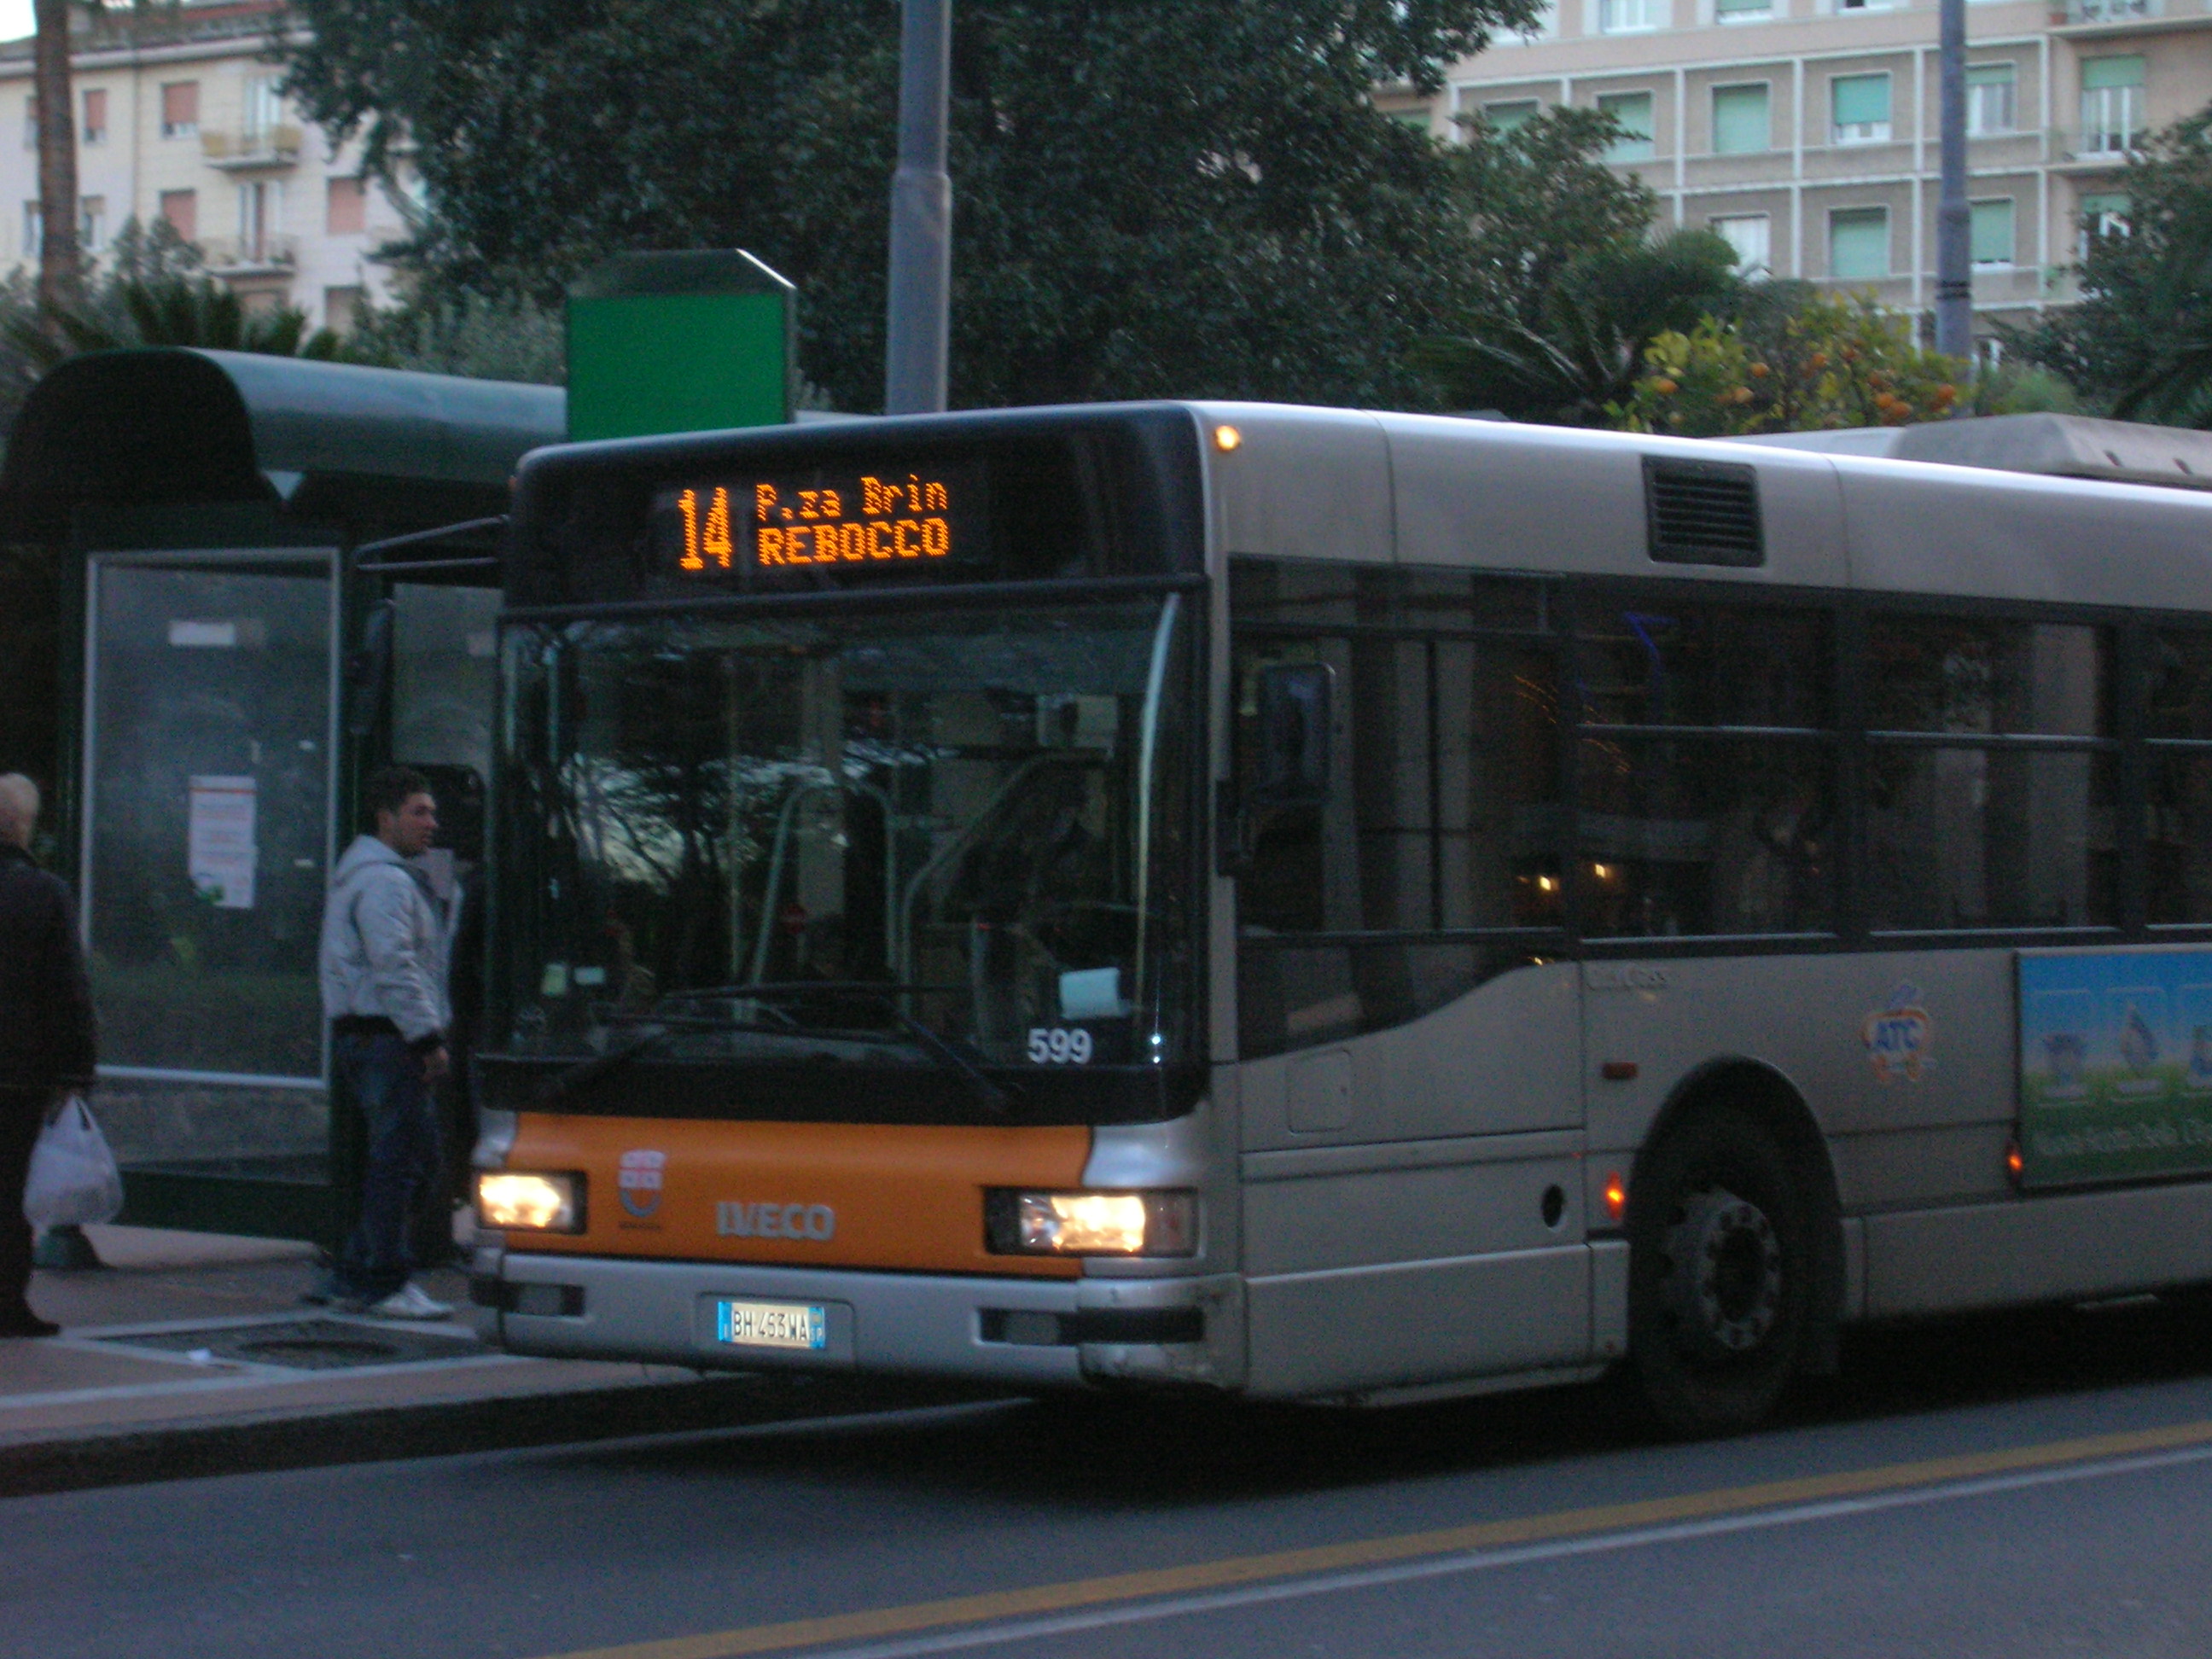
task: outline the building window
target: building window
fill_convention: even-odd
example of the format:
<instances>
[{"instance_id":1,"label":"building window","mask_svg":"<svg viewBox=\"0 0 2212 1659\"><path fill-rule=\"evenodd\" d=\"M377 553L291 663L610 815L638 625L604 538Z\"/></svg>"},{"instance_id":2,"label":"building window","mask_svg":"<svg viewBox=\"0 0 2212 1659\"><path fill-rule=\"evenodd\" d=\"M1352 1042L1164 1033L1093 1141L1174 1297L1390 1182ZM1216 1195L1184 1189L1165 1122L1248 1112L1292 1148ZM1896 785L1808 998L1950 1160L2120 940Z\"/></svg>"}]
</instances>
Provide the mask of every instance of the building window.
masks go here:
<instances>
[{"instance_id":1,"label":"building window","mask_svg":"<svg viewBox=\"0 0 2212 1659\"><path fill-rule=\"evenodd\" d=\"M1771 17L1772 14L1772 0L1715 0L1715 17L1717 21L1723 23L1758 21Z\"/></svg>"},{"instance_id":2,"label":"building window","mask_svg":"<svg viewBox=\"0 0 2212 1659\"><path fill-rule=\"evenodd\" d=\"M1971 205L1971 257L1974 266L2009 266L2014 263L2014 204L2008 198L1972 202Z\"/></svg>"},{"instance_id":3,"label":"building window","mask_svg":"<svg viewBox=\"0 0 2212 1659\"><path fill-rule=\"evenodd\" d=\"M283 103L277 90L281 82L272 77L249 81L245 88L242 125L244 134L249 137L266 136L282 123Z\"/></svg>"},{"instance_id":4,"label":"building window","mask_svg":"<svg viewBox=\"0 0 2212 1659\"><path fill-rule=\"evenodd\" d=\"M1769 88L1762 84L1716 87L1712 94L1712 149L1715 154L1745 154L1766 150L1770 146Z\"/></svg>"},{"instance_id":5,"label":"building window","mask_svg":"<svg viewBox=\"0 0 2212 1659\"><path fill-rule=\"evenodd\" d=\"M80 246L87 252L97 252L105 245L106 221L106 206L104 197L86 197L80 199L79 226Z\"/></svg>"},{"instance_id":6,"label":"building window","mask_svg":"<svg viewBox=\"0 0 2212 1659\"><path fill-rule=\"evenodd\" d=\"M1875 207L1832 210L1829 219L1830 276L1838 281L1885 280L1891 273L1888 216L1887 208Z\"/></svg>"},{"instance_id":7,"label":"building window","mask_svg":"<svg viewBox=\"0 0 2212 1659\"><path fill-rule=\"evenodd\" d=\"M1655 152L1654 99L1650 92L1600 95L1595 102L1599 112L1617 122L1620 130L1608 146L1605 159L1614 163L1650 159Z\"/></svg>"},{"instance_id":8,"label":"building window","mask_svg":"<svg viewBox=\"0 0 2212 1659\"><path fill-rule=\"evenodd\" d=\"M1599 26L1601 33L1608 34L1650 31L1659 27L1659 11L1665 0L1599 0Z\"/></svg>"},{"instance_id":9,"label":"building window","mask_svg":"<svg viewBox=\"0 0 2212 1659\"><path fill-rule=\"evenodd\" d=\"M1757 280L1771 275L1771 219L1763 214L1717 217L1710 222L1711 229L1723 239L1735 252L1738 272L1747 279Z\"/></svg>"},{"instance_id":10,"label":"building window","mask_svg":"<svg viewBox=\"0 0 2212 1659\"><path fill-rule=\"evenodd\" d=\"M1499 136L1510 135L1535 118L1541 107L1537 100L1527 100L1488 103L1480 106L1480 112L1484 121Z\"/></svg>"},{"instance_id":11,"label":"building window","mask_svg":"<svg viewBox=\"0 0 2212 1659\"><path fill-rule=\"evenodd\" d=\"M2121 154L2135 149L2144 131L2145 59L2141 54L2086 59L2081 65L2081 154Z\"/></svg>"},{"instance_id":12,"label":"building window","mask_svg":"<svg viewBox=\"0 0 2212 1659\"><path fill-rule=\"evenodd\" d=\"M2098 236L2125 236L2130 232L2129 197L2118 191L2085 194L2080 200L2079 214L2081 233L2081 255L2086 257L2089 239Z\"/></svg>"},{"instance_id":13,"label":"building window","mask_svg":"<svg viewBox=\"0 0 2212 1659\"><path fill-rule=\"evenodd\" d=\"M197 191L191 189L161 191L159 198L159 213L161 219L171 228L180 240L188 242L197 240Z\"/></svg>"},{"instance_id":14,"label":"building window","mask_svg":"<svg viewBox=\"0 0 2212 1659\"><path fill-rule=\"evenodd\" d=\"M1891 8L1892 0L1837 0L1836 9L1839 12L1861 12L1887 10Z\"/></svg>"},{"instance_id":15,"label":"building window","mask_svg":"<svg viewBox=\"0 0 2212 1659\"><path fill-rule=\"evenodd\" d=\"M40 205L36 200L23 204L23 251L25 258L37 258L42 252L42 221Z\"/></svg>"},{"instance_id":16,"label":"building window","mask_svg":"<svg viewBox=\"0 0 2212 1659\"><path fill-rule=\"evenodd\" d=\"M365 308L365 291L359 286L326 288L324 291L324 326L338 334L349 334L357 327Z\"/></svg>"},{"instance_id":17,"label":"building window","mask_svg":"<svg viewBox=\"0 0 2212 1659\"><path fill-rule=\"evenodd\" d=\"M326 229L330 234L355 234L365 231L367 191L364 179L358 178L331 178L327 184ZM1425 117L1422 123L1425 131Z\"/></svg>"},{"instance_id":18,"label":"building window","mask_svg":"<svg viewBox=\"0 0 2212 1659\"><path fill-rule=\"evenodd\" d=\"M1966 70L1966 112L1968 134L1980 136L2012 131L2015 124L2015 65L2008 63L1969 65Z\"/></svg>"},{"instance_id":19,"label":"building window","mask_svg":"<svg viewBox=\"0 0 2212 1659\"><path fill-rule=\"evenodd\" d=\"M1389 112L1389 118L1398 123L1425 134L1431 131L1431 122L1430 112L1426 107Z\"/></svg>"},{"instance_id":20,"label":"building window","mask_svg":"<svg viewBox=\"0 0 2212 1659\"><path fill-rule=\"evenodd\" d=\"M161 135L167 138L190 137L197 135L198 129L198 82L189 81L163 84L161 88Z\"/></svg>"},{"instance_id":21,"label":"building window","mask_svg":"<svg viewBox=\"0 0 2212 1659\"><path fill-rule=\"evenodd\" d=\"M106 88L87 88L82 94L82 143L88 146L104 144L106 141L108 126L108 94Z\"/></svg>"},{"instance_id":22,"label":"building window","mask_svg":"<svg viewBox=\"0 0 2212 1659\"><path fill-rule=\"evenodd\" d=\"M259 262L270 257L272 244L281 227L283 191L281 181L257 180L240 184L238 188L240 253L248 262Z\"/></svg>"},{"instance_id":23,"label":"building window","mask_svg":"<svg viewBox=\"0 0 2212 1659\"><path fill-rule=\"evenodd\" d=\"M1835 76L1831 81L1832 108L1832 142L1838 145L1887 141L1891 136L1890 78L1887 73Z\"/></svg>"}]
</instances>

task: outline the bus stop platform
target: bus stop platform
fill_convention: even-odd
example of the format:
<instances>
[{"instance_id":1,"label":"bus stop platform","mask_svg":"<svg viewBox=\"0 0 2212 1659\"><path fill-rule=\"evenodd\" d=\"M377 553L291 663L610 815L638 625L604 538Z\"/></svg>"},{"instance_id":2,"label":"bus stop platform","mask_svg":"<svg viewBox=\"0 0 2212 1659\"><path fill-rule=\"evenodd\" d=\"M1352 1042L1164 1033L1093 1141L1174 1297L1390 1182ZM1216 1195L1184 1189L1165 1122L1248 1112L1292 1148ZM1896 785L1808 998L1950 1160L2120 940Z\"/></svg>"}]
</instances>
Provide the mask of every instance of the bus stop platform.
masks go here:
<instances>
[{"instance_id":1,"label":"bus stop platform","mask_svg":"<svg viewBox=\"0 0 2212 1659\"><path fill-rule=\"evenodd\" d=\"M342 1314L301 1300L316 1275L313 1247L285 1241L111 1226L85 1229L106 1267L33 1275L32 1304L64 1329L54 1339L0 1340L0 1497L322 1464L374 1461L722 1427L925 1402L920 1393L832 1380L701 1374L675 1367L523 1358L484 1346L462 1316L467 1285L454 1269L420 1275L428 1291L458 1306L452 1322L405 1324Z\"/></svg>"}]
</instances>

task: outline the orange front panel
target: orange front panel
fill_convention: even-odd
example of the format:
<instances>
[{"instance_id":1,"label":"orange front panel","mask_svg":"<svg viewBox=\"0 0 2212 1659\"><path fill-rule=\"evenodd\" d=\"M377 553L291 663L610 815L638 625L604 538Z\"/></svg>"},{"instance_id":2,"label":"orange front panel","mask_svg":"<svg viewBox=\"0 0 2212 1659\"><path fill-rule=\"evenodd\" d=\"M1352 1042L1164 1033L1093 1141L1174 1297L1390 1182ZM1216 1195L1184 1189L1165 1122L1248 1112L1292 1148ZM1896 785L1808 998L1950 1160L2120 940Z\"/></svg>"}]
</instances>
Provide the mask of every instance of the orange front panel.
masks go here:
<instances>
[{"instance_id":1,"label":"orange front panel","mask_svg":"<svg viewBox=\"0 0 2212 1659\"><path fill-rule=\"evenodd\" d=\"M897 1126L644 1119L524 1114L506 1166L511 1170L586 1174L587 1231L575 1235L507 1233L510 1250L931 1271L1074 1276L1076 1261L986 1254L982 1209L984 1188L1000 1186L1068 1187L1079 1184L1091 1147L1089 1128Z\"/></svg>"}]
</instances>

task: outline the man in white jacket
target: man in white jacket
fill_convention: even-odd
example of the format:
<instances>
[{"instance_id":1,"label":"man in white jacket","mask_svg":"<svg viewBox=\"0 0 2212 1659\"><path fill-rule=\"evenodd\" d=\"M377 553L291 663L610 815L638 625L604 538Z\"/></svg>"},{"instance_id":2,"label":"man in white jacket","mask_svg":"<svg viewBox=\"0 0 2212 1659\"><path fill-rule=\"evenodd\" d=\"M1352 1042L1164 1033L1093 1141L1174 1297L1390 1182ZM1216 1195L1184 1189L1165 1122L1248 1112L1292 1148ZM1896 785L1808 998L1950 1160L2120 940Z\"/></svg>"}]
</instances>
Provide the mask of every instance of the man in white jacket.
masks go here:
<instances>
[{"instance_id":1,"label":"man in white jacket","mask_svg":"<svg viewBox=\"0 0 2212 1659\"><path fill-rule=\"evenodd\" d=\"M433 1090L447 1071L448 932L445 915L428 877L412 862L429 848L438 825L428 779L407 768L387 768L371 776L366 791L376 831L359 836L339 860L326 903L321 935L319 980L336 1066L363 1115L368 1140L356 1224L339 1251L332 1286L335 1304L382 1318L440 1319L453 1311L412 1284L407 1219L416 1194L434 1189L439 1167L439 1127Z\"/></svg>"}]
</instances>

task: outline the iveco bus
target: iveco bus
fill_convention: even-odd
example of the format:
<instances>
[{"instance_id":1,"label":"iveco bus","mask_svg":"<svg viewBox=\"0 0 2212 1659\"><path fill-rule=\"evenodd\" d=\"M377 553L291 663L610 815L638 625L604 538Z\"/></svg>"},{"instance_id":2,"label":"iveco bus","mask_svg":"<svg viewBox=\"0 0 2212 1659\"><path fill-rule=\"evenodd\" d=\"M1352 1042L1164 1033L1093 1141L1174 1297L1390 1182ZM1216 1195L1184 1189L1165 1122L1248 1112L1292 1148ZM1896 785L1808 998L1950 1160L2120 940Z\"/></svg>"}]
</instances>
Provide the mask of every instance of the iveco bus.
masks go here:
<instances>
[{"instance_id":1,"label":"iveco bus","mask_svg":"<svg viewBox=\"0 0 2212 1659\"><path fill-rule=\"evenodd\" d=\"M506 574L476 1299L521 1353L1373 1401L1581 1378L1625 1364L1668 1424L1705 1432L1754 1421L1850 1322L2153 1289L2212 1279L2212 501L2195 494L1796 452L1413 416L1194 403L993 412L541 450L520 473Z\"/></svg>"}]
</instances>

